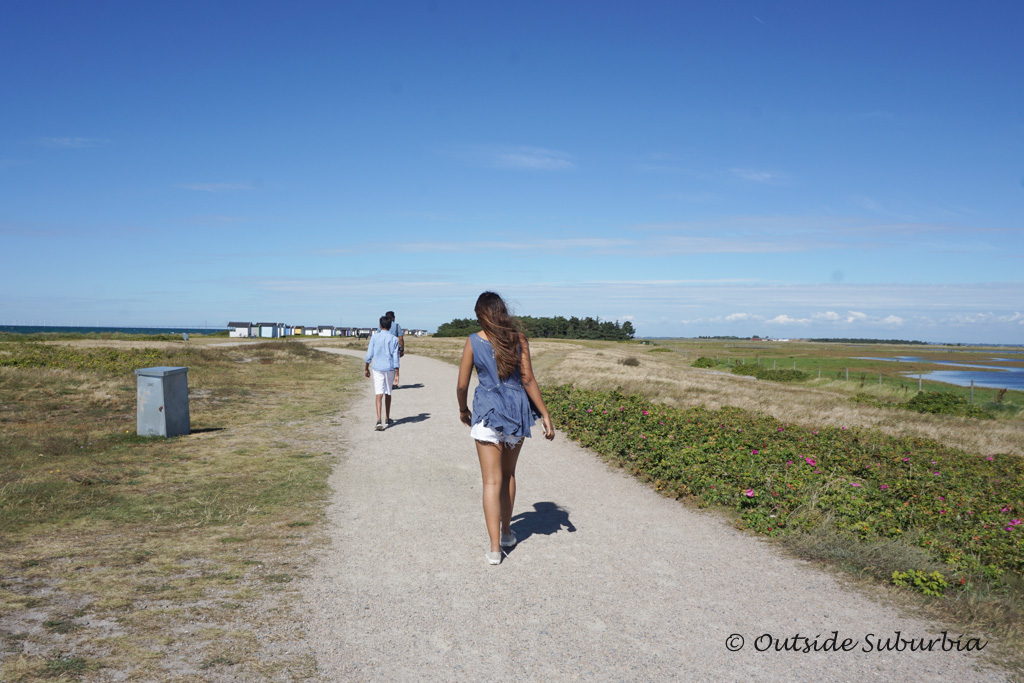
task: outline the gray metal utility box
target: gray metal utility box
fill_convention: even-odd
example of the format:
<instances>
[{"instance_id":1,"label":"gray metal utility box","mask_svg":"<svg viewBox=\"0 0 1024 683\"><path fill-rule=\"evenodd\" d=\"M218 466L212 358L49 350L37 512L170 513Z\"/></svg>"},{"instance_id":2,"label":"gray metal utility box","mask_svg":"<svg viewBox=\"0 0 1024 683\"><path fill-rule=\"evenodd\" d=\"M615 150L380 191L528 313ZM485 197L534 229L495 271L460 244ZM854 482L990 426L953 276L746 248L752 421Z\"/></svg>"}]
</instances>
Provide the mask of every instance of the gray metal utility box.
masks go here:
<instances>
[{"instance_id":1,"label":"gray metal utility box","mask_svg":"<svg viewBox=\"0 0 1024 683\"><path fill-rule=\"evenodd\" d=\"M134 370L137 376L137 434L141 436L159 436L169 437L190 434L190 423L187 381L187 367L153 367Z\"/></svg>"}]
</instances>

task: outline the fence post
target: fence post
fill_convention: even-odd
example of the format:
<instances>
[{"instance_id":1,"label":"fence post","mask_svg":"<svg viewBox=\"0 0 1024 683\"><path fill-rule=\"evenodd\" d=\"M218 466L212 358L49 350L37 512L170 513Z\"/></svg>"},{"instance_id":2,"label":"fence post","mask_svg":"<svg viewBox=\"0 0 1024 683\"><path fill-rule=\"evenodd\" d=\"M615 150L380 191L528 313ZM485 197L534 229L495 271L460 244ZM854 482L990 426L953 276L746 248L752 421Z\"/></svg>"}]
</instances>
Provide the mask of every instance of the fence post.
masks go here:
<instances>
[{"instance_id":1,"label":"fence post","mask_svg":"<svg viewBox=\"0 0 1024 683\"><path fill-rule=\"evenodd\" d=\"M971 382L970 395L970 402L973 406L974 402L974 381L972 378Z\"/></svg>"},{"instance_id":2,"label":"fence post","mask_svg":"<svg viewBox=\"0 0 1024 683\"><path fill-rule=\"evenodd\" d=\"M881 388L882 384L882 375L880 371L879 376L879 385Z\"/></svg>"},{"instance_id":3,"label":"fence post","mask_svg":"<svg viewBox=\"0 0 1024 683\"><path fill-rule=\"evenodd\" d=\"M848 383L849 379L849 370L848 366L845 370L845 379Z\"/></svg>"},{"instance_id":4,"label":"fence post","mask_svg":"<svg viewBox=\"0 0 1024 683\"><path fill-rule=\"evenodd\" d=\"M773 370L777 369L776 368L776 360L773 360Z\"/></svg>"},{"instance_id":5,"label":"fence post","mask_svg":"<svg viewBox=\"0 0 1024 683\"><path fill-rule=\"evenodd\" d=\"M819 363L818 368L818 377L820 380L821 376L821 366Z\"/></svg>"},{"instance_id":6,"label":"fence post","mask_svg":"<svg viewBox=\"0 0 1024 683\"><path fill-rule=\"evenodd\" d=\"M795 372L796 368L796 361L794 361L793 365L793 369Z\"/></svg>"},{"instance_id":7,"label":"fence post","mask_svg":"<svg viewBox=\"0 0 1024 683\"><path fill-rule=\"evenodd\" d=\"M919 372L919 392L923 391L922 390L922 376Z\"/></svg>"}]
</instances>

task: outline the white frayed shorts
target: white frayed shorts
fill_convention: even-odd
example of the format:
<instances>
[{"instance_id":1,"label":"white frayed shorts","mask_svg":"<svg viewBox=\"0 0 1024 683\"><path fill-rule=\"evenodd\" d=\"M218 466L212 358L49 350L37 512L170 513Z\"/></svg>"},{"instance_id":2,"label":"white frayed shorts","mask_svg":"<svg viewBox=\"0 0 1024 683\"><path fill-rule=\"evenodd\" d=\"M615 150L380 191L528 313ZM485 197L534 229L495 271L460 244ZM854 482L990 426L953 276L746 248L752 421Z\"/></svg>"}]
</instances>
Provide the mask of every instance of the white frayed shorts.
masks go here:
<instances>
[{"instance_id":1,"label":"white frayed shorts","mask_svg":"<svg viewBox=\"0 0 1024 683\"><path fill-rule=\"evenodd\" d=\"M470 436L475 440L484 442L510 446L515 446L523 440L523 437L506 436L486 426L481 422L472 426Z\"/></svg>"},{"instance_id":2,"label":"white frayed shorts","mask_svg":"<svg viewBox=\"0 0 1024 683\"><path fill-rule=\"evenodd\" d=\"M375 394L382 394L391 395L395 374L395 370L386 371L382 372L371 369L371 373L374 381Z\"/></svg>"}]
</instances>

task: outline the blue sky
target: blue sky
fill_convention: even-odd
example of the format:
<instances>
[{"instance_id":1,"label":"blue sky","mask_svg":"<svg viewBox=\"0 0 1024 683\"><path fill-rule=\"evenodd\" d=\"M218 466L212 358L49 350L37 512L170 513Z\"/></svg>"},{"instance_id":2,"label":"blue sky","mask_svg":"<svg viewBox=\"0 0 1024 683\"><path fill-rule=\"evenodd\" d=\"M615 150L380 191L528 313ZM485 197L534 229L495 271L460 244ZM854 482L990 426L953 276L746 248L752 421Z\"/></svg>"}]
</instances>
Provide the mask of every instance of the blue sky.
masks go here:
<instances>
[{"instance_id":1,"label":"blue sky","mask_svg":"<svg viewBox=\"0 0 1024 683\"><path fill-rule=\"evenodd\" d=\"M223 325L231 319L363 326L392 308L405 328L431 328L455 317L469 317L480 290L501 291L521 315L579 315L630 321L645 336L747 335L898 338L934 341L1024 343L1024 52L1020 39L1024 4L1017 2L731 2L459 3L439 2L6 2L0 13L0 324Z\"/></svg>"}]
</instances>

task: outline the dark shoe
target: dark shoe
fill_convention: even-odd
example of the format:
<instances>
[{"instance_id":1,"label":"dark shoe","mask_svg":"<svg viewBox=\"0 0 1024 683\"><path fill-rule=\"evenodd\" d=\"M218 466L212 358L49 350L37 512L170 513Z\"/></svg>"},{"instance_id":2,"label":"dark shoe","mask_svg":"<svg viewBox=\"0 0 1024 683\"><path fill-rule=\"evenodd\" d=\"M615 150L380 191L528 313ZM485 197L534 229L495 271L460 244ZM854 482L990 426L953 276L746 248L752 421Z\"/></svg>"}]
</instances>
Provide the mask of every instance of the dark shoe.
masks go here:
<instances>
[{"instance_id":1,"label":"dark shoe","mask_svg":"<svg viewBox=\"0 0 1024 683\"><path fill-rule=\"evenodd\" d=\"M387 418L386 423L389 427L394 424L395 421L393 419L389 418Z\"/></svg>"}]
</instances>

